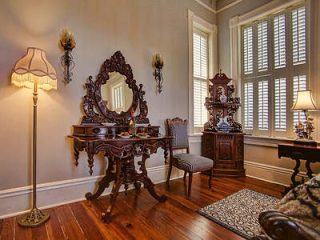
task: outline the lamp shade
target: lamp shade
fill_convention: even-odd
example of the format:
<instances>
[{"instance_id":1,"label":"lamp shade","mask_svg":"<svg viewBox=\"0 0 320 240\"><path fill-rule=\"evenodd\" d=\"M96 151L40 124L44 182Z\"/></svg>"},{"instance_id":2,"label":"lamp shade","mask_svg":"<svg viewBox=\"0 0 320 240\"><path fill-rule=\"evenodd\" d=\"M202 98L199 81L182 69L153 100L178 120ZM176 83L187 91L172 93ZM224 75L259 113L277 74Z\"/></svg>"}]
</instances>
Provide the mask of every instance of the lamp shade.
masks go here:
<instances>
[{"instance_id":1,"label":"lamp shade","mask_svg":"<svg viewBox=\"0 0 320 240\"><path fill-rule=\"evenodd\" d=\"M307 91L298 91L296 100L292 108L292 110L300 111L313 110L317 110L317 107L315 103L310 90L305 90Z\"/></svg>"},{"instance_id":2,"label":"lamp shade","mask_svg":"<svg viewBox=\"0 0 320 240\"><path fill-rule=\"evenodd\" d=\"M19 87L23 87L34 88L35 84L39 88L46 90L57 89L57 79L55 70L52 66L47 60L45 51L41 49L37 48L31 48L31 47L27 49L27 54L17 61L14 67L13 72L11 78L11 82L15 85Z\"/></svg>"}]
</instances>

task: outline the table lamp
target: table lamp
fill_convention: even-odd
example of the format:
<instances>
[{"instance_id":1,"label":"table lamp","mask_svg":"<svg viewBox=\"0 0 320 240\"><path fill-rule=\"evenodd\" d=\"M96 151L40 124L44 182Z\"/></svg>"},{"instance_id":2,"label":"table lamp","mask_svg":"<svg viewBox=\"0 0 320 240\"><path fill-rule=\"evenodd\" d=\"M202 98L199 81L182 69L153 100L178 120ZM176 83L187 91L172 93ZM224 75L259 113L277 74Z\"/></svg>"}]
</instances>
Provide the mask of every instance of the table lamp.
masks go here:
<instances>
[{"instance_id":1,"label":"table lamp","mask_svg":"<svg viewBox=\"0 0 320 240\"><path fill-rule=\"evenodd\" d=\"M300 122L295 125L296 131L298 137L295 142L298 143L304 143L308 144L309 143L312 145L316 145L316 142L312 139L311 134L312 133L314 129L313 122L313 118L309 117L308 115L308 111L313 111L317 110L317 107L311 93L311 90L306 90L304 91L298 91L296 100L292 108L293 111L303 111L305 115L306 121L303 123Z\"/></svg>"},{"instance_id":2,"label":"table lamp","mask_svg":"<svg viewBox=\"0 0 320 240\"><path fill-rule=\"evenodd\" d=\"M19 226L30 227L35 227L43 223L49 219L49 214L45 212L40 211L36 206L36 172L37 150L37 111L38 89L39 88L46 90L57 89L57 82L56 73L54 69L48 61L46 57L45 51L41 49L31 47L27 49L27 54L17 61L14 67L11 79L12 84L21 87L33 88L33 158L33 162L32 160L33 168L33 189L32 208L30 212L24 215L18 219Z\"/></svg>"}]
</instances>

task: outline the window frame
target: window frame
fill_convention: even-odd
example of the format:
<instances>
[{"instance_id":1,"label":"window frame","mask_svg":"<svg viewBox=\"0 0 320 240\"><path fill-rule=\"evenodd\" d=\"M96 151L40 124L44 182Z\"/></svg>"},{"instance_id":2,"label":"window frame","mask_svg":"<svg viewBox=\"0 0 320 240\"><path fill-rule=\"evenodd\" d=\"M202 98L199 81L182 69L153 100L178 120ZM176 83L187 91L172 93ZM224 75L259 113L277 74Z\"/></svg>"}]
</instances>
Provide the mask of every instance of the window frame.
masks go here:
<instances>
[{"instance_id":1,"label":"window frame","mask_svg":"<svg viewBox=\"0 0 320 240\"><path fill-rule=\"evenodd\" d=\"M195 15L192 11L188 9L188 32L189 52L188 56L189 62L189 115L188 117L189 121L188 128L190 136L195 135L199 135L204 128L194 127L193 118L194 120L193 93L194 89L193 88L193 29L196 28L208 34L208 55L209 59L208 64L208 79L212 78L215 71L217 71L217 26L208 22L201 18Z\"/></svg>"},{"instance_id":2,"label":"window frame","mask_svg":"<svg viewBox=\"0 0 320 240\"><path fill-rule=\"evenodd\" d=\"M258 36L255 32L258 29L256 24L268 20L268 38L272 40L272 41L268 40L268 51L272 54L268 61L269 68L267 72L263 71L261 75L258 73L258 66L254 66L254 70L250 77L257 78L252 80L255 89L254 104L254 128L250 130L243 129L247 133L256 136L276 138L294 138L295 134L293 130L293 114L290 102L293 98L293 77L301 75L306 75L307 79L307 88L312 85L309 72L310 72L310 25L309 4L305 1L294 0L282 5L280 1L275 1L264 6L260 9L255 10L240 17L239 16L235 17L230 20L231 39L231 51L237 54L238 64L232 66L232 78L236 77L241 80L237 83L238 88L243 89L244 83L249 82L248 77L244 78L243 68L242 64L243 34L242 28L254 25L256 26L253 30L253 44L256 44L256 50L253 51L254 64L258 64L257 54L258 50L257 40ZM292 10L305 5L306 11L306 64L294 65L292 61L293 50L287 47L292 44ZM287 82L287 93L288 97L287 112L287 126L286 131L274 131L274 93L273 91L274 79L284 77L285 77ZM286 39L291 39L290 44L286 40L286 68L274 69L273 56L274 47L273 46L273 17L283 14L284 12L286 16ZM269 130L259 130L258 121L258 82L262 80L268 80L269 92L268 90L269 100L269 111L272 112L269 123ZM244 124L244 114L239 114L239 116ZM242 100L244 100L243 91L241 89L240 93ZM290 75L286 72L289 67L290 69ZM236 58L232 58L232 64Z\"/></svg>"}]
</instances>

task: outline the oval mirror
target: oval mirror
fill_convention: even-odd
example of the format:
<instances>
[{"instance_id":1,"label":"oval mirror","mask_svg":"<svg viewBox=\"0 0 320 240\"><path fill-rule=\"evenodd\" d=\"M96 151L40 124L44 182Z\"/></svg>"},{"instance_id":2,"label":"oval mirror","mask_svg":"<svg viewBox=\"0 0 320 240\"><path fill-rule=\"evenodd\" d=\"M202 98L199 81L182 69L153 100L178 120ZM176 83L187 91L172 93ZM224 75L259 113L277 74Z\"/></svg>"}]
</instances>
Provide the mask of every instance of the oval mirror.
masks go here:
<instances>
[{"instance_id":1,"label":"oval mirror","mask_svg":"<svg viewBox=\"0 0 320 240\"><path fill-rule=\"evenodd\" d=\"M109 74L109 78L106 82L106 84L101 85L101 97L110 111L114 111L118 113L124 112L128 111L128 110L132 104L133 99L133 95L132 91L126 82L127 77L123 75L118 72L110 72Z\"/></svg>"}]
</instances>

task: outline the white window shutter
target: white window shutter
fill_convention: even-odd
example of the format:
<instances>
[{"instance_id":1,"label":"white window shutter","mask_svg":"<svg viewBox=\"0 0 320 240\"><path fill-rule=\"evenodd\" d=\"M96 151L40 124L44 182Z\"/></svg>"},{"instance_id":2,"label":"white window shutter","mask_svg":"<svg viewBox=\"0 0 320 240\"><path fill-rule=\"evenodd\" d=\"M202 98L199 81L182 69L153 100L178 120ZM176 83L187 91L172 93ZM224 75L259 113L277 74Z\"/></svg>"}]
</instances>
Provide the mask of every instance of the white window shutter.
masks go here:
<instances>
[{"instance_id":1,"label":"white window shutter","mask_svg":"<svg viewBox=\"0 0 320 240\"><path fill-rule=\"evenodd\" d=\"M268 22L266 21L264 21L258 24L258 71L260 72L268 70Z\"/></svg>"},{"instance_id":2,"label":"white window shutter","mask_svg":"<svg viewBox=\"0 0 320 240\"><path fill-rule=\"evenodd\" d=\"M252 27L248 27L243 30L243 62L244 74L249 74L253 73L253 38Z\"/></svg>"},{"instance_id":3,"label":"white window shutter","mask_svg":"<svg viewBox=\"0 0 320 240\"><path fill-rule=\"evenodd\" d=\"M193 87L194 91L193 93L194 99L194 127L203 127L203 126L207 120L207 111L204 105L207 94L208 89L207 88L207 82L200 80L194 79L194 83Z\"/></svg>"},{"instance_id":4,"label":"white window shutter","mask_svg":"<svg viewBox=\"0 0 320 240\"><path fill-rule=\"evenodd\" d=\"M209 62L208 53L208 35L198 29L193 32L193 110L194 108L193 115L194 127L203 127L207 121L208 117L208 113L204 105L208 92L208 60Z\"/></svg>"},{"instance_id":5,"label":"white window shutter","mask_svg":"<svg viewBox=\"0 0 320 240\"><path fill-rule=\"evenodd\" d=\"M268 80L258 81L258 124L259 130L268 130L269 126L269 108L268 104L269 99L268 94L269 94L268 85Z\"/></svg>"},{"instance_id":6,"label":"white window shutter","mask_svg":"<svg viewBox=\"0 0 320 240\"><path fill-rule=\"evenodd\" d=\"M200 78L207 79L208 75L208 41L207 36L203 36L197 33L193 33L193 71L194 77L198 77Z\"/></svg>"},{"instance_id":7,"label":"white window shutter","mask_svg":"<svg viewBox=\"0 0 320 240\"><path fill-rule=\"evenodd\" d=\"M274 110L275 118L275 130L280 131L285 131L287 126L287 95L286 88L287 90L286 82L286 78L277 78L279 79L275 79L274 100L275 112Z\"/></svg>"},{"instance_id":8,"label":"white window shutter","mask_svg":"<svg viewBox=\"0 0 320 240\"><path fill-rule=\"evenodd\" d=\"M298 91L302 91L307 89L307 80L306 75L301 75L297 76L294 76L293 81L293 104L296 100ZM306 120L305 115L303 112L294 112L293 115L293 128L300 120L300 122L304 122Z\"/></svg>"},{"instance_id":9,"label":"white window shutter","mask_svg":"<svg viewBox=\"0 0 320 240\"><path fill-rule=\"evenodd\" d=\"M306 62L306 11L305 6L292 10L292 44L293 64L295 65L302 64Z\"/></svg>"},{"instance_id":10,"label":"white window shutter","mask_svg":"<svg viewBox=\"0 0 320 240\"><path fill-rule=\"evenodd\" d=\"M253 129L253 83L251 82L249 82L244 84L244 128L249 130L252 129Z\"/></svg>"},{"instance_id":11,"label":"white window shutter","mask_svg":"<svg viewBox=\"0 0 320 240\"><path fill-rule=\"evenodd\" d=\"M285 20L286 18L284 14L274 17L273 21L274 31L274 66L276 69L286 67L286 25Z\"/></svg>"}]
</instances>

